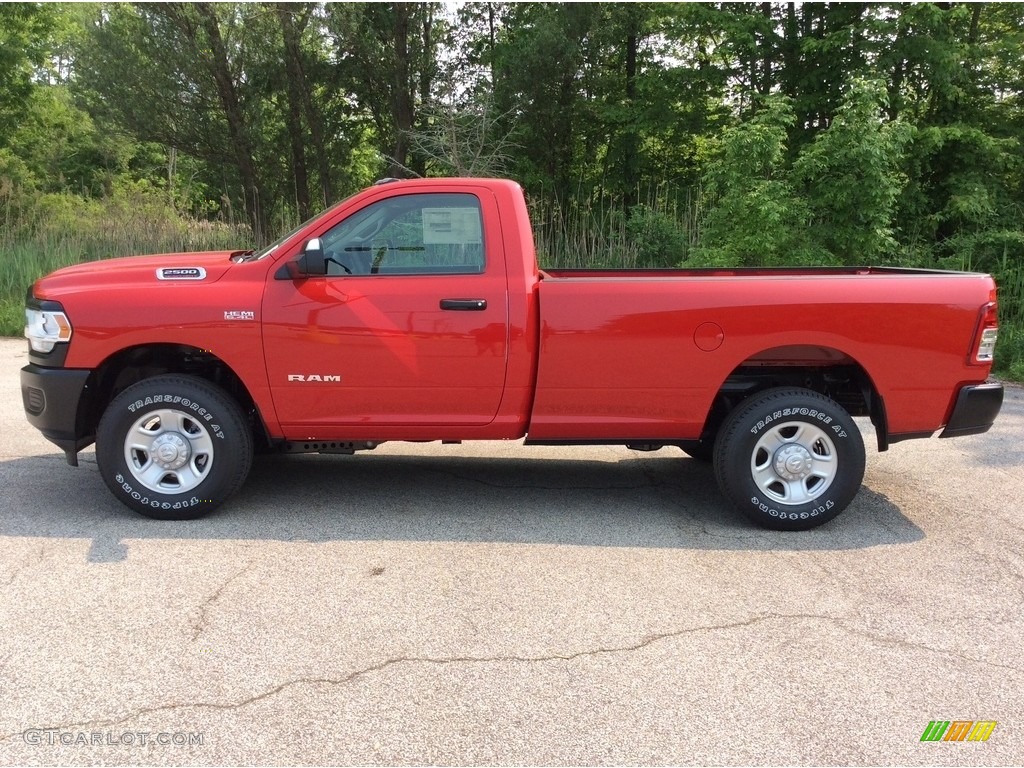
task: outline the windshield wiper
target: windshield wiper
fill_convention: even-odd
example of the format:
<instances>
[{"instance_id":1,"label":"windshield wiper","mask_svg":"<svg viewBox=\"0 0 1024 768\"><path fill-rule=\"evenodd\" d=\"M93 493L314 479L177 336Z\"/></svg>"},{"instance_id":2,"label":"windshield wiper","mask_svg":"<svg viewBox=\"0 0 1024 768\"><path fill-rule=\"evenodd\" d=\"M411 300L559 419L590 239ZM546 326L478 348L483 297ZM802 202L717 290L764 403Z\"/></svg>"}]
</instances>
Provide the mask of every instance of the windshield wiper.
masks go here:
<instances>
[{"instance_id":1,"label":"windshield wiper","mask_svg":"<svg viewBox=\"0 0 1024 768\"><path fill-rule=\"evenodd\" d=\"M237 263L248 261L255 253L255 249L246 249L232 252L230 256L230 261Z\"/></svg>"}]
</instances>

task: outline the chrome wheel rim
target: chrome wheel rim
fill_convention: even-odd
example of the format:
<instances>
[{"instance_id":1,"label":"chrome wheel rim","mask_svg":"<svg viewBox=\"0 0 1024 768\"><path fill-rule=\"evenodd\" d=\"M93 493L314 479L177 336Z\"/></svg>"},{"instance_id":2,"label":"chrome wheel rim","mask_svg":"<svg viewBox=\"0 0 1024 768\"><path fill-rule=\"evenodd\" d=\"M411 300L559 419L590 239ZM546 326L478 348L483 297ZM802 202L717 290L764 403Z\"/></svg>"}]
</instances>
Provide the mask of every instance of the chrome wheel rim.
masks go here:
<instances>
[{"instance_id":1,"label":"chrome wheel rim","mask_svg":"<svg viewBox=\"0 0 1024 768\"><path fill-rule=\"evenodd\" d=\"M138 419L128 431L124 443L124 455L128 470L139 483L151 491L172 494L184 493L195 489L209 475L215 454L213 441L205 426L192 414L172 409L159 409L147 413Z\"/></svg>"},{"instance_id":2,"label":"chrome wheel rim","mask_svg":"<svg viewBox=\"0 0 1024 768\"><path fill-rule=\"evenodd\" d=\"M791 421L774 426L761 435L754 447L751 457L751 471L753 480L759 490L776 503L788 506L797 506L815 501L823 495L832 484L838 472L838 460L835 445L827 432L815 425L800 421Z\"/></svg>"}]
</instances>

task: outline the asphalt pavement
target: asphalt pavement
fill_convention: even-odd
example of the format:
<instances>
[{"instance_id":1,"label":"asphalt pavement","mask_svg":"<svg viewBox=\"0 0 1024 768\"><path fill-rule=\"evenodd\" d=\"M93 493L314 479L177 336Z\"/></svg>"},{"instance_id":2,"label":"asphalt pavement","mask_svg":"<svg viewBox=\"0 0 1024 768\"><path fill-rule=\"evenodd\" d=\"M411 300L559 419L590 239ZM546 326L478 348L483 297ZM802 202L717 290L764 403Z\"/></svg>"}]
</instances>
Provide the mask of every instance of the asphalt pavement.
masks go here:
<instances>
[{"instance_id":1,"label":"asphalt pavement","mask_svg":"<svg viewBox=\"0 0 1024 768\"><path fill-rule=\"evenodd\" d=\"M1024 750L1024 389L1010 388L997 426L986 435L904 442L879 455L870 436L865 486L848 511L821 529L793 534L755 529L719 497L710 468L670 448L644 455L621 448L525 448L520 443L390 444L358 456L259 457L244 489L215 515L191 522L159 522L140 517L113 500L98 475L91 448L75 469L23 419L17 371L27 361L23 340L0 341L0 764L524 764L1021 765ZM996 722L987 741L920 741L930 721Z\"/></svg>"}]
</instances>

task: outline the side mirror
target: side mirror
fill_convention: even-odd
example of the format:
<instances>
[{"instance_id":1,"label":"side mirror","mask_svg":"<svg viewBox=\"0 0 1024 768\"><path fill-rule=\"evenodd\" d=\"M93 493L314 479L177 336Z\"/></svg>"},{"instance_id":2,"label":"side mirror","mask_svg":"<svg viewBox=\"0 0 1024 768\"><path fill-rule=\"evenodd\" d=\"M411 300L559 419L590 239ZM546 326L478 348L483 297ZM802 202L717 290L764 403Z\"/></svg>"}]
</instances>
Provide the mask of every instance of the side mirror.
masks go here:
<instances>
[{"instance_id":1,"label":"side mirror","mask_svg":"<svg viewBox=\"0 0 1024 768\"><path fill-rule=\"evenodd\" d=\"M306 244L301 255L298 257L297 264L299 273L304 276L322 276L327 274L326 263L320 238L312 238Z\"/></svg>"}]
</instances>

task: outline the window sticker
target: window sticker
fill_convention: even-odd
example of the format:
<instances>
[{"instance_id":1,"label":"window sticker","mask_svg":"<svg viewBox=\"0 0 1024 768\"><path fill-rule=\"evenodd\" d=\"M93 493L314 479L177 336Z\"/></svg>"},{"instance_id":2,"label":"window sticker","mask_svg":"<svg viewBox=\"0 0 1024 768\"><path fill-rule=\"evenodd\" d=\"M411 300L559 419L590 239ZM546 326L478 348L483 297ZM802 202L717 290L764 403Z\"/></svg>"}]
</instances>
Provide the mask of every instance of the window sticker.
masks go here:
<instances>
[{"instance_id":1,"label":"window sticker","mask_svg":"<svg viewBox=\"0 0 1024 768\"><path fill-rule=\"evenodd\" d=\"M479 211L475 208L423 208L422 213L423 239L424 244L481 244L482 237Z\"/></svg>"}]
</instances>

